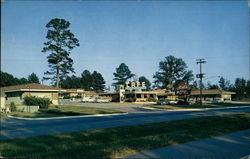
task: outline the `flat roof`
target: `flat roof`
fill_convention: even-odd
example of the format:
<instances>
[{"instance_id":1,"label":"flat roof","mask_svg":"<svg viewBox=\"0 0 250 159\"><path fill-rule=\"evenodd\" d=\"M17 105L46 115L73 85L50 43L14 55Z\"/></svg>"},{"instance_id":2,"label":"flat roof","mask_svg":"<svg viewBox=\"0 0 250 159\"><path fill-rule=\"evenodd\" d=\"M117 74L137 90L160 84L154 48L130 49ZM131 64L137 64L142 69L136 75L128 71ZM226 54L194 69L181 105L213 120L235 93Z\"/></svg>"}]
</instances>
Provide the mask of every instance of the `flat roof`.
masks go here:
<instances>
[{"instance_id":1,"label":"flat roof","mask_svg":"<svg viewBox=\"0 0 250 159\"><path fill-rule=\"evenodd\" d=\"M216 89L212 90L202 90L202 94L207 95L211 95L220 94L223 95L221 94L226 95L237 94L234 92L227 91ZM196 91L191 91L191 95L200 95L200 90L194 90Z\"/></svg>"}]
</instances>

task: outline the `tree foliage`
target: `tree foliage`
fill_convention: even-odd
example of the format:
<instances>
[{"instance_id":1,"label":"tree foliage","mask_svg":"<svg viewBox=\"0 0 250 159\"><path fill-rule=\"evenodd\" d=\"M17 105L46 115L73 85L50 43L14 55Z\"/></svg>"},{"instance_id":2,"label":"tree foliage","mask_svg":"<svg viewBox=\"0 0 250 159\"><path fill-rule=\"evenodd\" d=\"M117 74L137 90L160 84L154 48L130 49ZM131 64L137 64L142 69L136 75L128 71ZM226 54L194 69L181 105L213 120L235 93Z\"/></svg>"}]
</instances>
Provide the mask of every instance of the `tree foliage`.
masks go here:
<instances>
[{"instance_id":1,"label":"tree foliage","mask_svg":"<svg viewBox=\"0 0 250 159\"><path fill-rule=\"evenodd\" d=\"M145 82L146 88L148 90L152 89L151 88L151 83L146 77L142 76L140 77L139 78L139 82Z\"/></svg>"},{"instance_id":2,"label":"tree foliage","mask_svg":"<svg viewBox=\"0 0 250 159\"><path fill-rule=\"evenodd\" d=\"M46 46L42 49L42 52L47 52L51 53L47 56L47 60L49 64L49 70L44 73L47 76L43 78L46 79L50 79L54 82L56 82L56 86L59 87L59 82L60 80L65 78L70 72L74 73L73 64L73 60L70 56L71 51L74 47L79 46L79 41L69 29L70 24L71 23L65 20L56 18L51 20L50 21L46 26L48 29L46 38L49 40L43 44Z\"/></svg>"},{"instance_id":3,"label":"tree foliage","mask_svg":"<svg viewBox=\"0 0 250 159\"><path fill-rule=\"evenodd\" d=\"M167 85L170 84L174 86L174 89L176 89L179 83L184 82L191 82L189 81L193 80L193 76L192 71L188 70L187 71L187 66L185 62L180 58L176 58L173 56L167 56L164 61L160 61L159 66L159 71L157 71L153 77L153 78L157 79L153 82L156 86L157 87L163 89L167 88Z\"/></svg>"},{"instance_id":4,"label":"tree foliage","mask_svg":"<svg viewBox=\"0 0 250 159\"><path fill-rule=\"evenodd\" d=\"M229 90L230 86L230 81L228 80L223 77L221 77L219 81L219 86L221 90Z\"/></svg>"},{"instance_id":5,"label":"tree foliage","mask_svg":"<svg viewBox=\"0 0 250 159\"><path fill-rule=\"evenodd\" d=\"M39 80L38 76L34 73L33 73L29 75L28 78L28 83L40 83Z\"/></svg>"},{"instance_id":6,"label":"tree foliage","mask_svg":"<svg viewBox=\"0 0 250 159\"><path fill-rule=\"evenodd\" d=\"M237 97L240 98L246 97L248 91L247 90L247 81L243 78L236 78L235 82L234 87L236 94Z\"/></svg>"},{"instance_id":7,"label":"tree foliage","mask_svg":"<svg viewBox=\"0 0 250 159\"><path fill-rule=\"evenodd\" d=\"M20 78L20 79L16 77L15 77L12 75L8 73L0 71L0 76L1 78L0 83L0 87L10 86L15 85L24 84L31 83L27 80L29 79L24 78Z\"/></svg>"},{"instance_id":8,"label":"tree foliage","mask_svg":"<svg viewBox=\"0 0 250 159\"><path fill-rule=\"evenodd\" d=\"M81 78L80 77L76 77L75 75L70 76L72 77L67 76L69 77L65 77L67 78L61 81L61 87L67 89L76 88L74 89L78 88L82 88Z\"/></svg>"},{"instance_id":9,"label":"tree foliage","mask_svg":"<svg viewBox=\"0 0 250 159\"><path fill-rule=\"evenodd\" d=\"M73 75L71 77L67 77L67 78L61 81L61 87L66 89L77 88L81 88L87 91L92 91L103 92L105 87L105 81L101 73L96 72L98 71L93 71L93 73L92 73L88 70L84 70L80 77Z\"/></svg>"},{"instance_id":10,"label":"tree foliage","mask_svg":"<svg viewBox=\"0 0 250 159\"><path fill-rule=\"evenodd\" d=\"M98 92L103 92L105 87L105 82L103 77L101 76L103 75L97 72L95 70L92 74L93 83L92 84L93 90L97 91Z\"/></svg>"},{"instance_id":11,"label":"tree foliage","mask_svg":"<svg viewBox=\"0 0 250 159\"><path fill-rule=\"evenodd\" d=\"M198 90L199 88L197 81L196 80L190 85L190 89L193 90Z\"/></svg>"},{"instance_id":12,"label":"tree foliage","mask_svg":"<svg viewBox=\"0 0 250 159\"><path fill-rule=\"evenodd\" d=\"M215 89L219 89L219 86L216 84L211 84L209 81L207 84L207 89L210 90Z\"/></svg>"},{"instance_id":13,"label":"tree foliage","mask_svg":"<svg viewBox=\"0 0 250 159\"><path fill-rule=\"evenodd\" d=\"M91 72L88 70L84 70L82 74L81 73L81 77L82 87L83 89L88 91L93 90L93 78Z\"/></svg>"},{"instance_id":14,"label":"tree foliage","mask_svg":"<svg viewBox=\"0 0 250 159\"><path fill-rule=\"evenodd\" d=\"M117 81L114 84L113 82L113 86L116 86L121 84L125 84L128 80L129 79L133 77L134 76L133 72L132 74L129 68L125 63L121 63L117 69L116 67L116 72L113 73L113 74L115 78L113 80Z\"/></svg>"}]
</instances>

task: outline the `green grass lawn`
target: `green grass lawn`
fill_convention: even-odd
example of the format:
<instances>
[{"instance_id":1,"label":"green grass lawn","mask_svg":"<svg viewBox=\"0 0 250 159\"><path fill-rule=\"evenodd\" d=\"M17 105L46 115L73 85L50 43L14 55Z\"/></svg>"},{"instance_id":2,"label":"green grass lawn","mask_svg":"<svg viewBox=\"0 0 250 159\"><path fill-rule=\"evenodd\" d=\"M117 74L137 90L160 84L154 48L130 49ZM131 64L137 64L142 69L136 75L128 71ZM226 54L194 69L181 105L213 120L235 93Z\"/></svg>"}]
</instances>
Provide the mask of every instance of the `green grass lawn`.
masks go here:
<instances>
[{"instance_id":1,"label":"green grass lawn","mask_svg":"<svg viewBox=\"0 0 250 159\"><path fill-rule=\"evenodd\" d=\"M81 106L63 105L60 105L56 106L51 106L47 109L42 109L35 113L19 112L12 112L8 114L17 117L26 117L30 118L51 117L70 116L84 115L103 114L122 113L121 111L117 111L109 109L100 108L86 107Z\"/></svg>"},{"instance_id":2,"label":"green grass lawn","mask_svg":"<svg viewBox=\"0 0 250 159\"><path fill-rule=\"evenodd\" d=\"M174 110L187 109L194 109L211 108L223 108L227 107L242 106L250 106L250 104L236 103L235 104L231 103L221 103L219 104L204 104L200 105L198 104L182 105L144 105L147 107L157 108L166 109Z\"/></svg>"},{"instance_id":3,"label":"green grass lawn","mask_svg":"<svg viewBox=\"0 0 250 159\"><path fill-rule=\"evenodd\" d=\"M12 158L14 157L23 158L92 158L90 159L99 158L116 158L131 154L137 153L143 151L191 141L229 133L250 128L250 113L239 113L239 114L205 117L200 118L163 122L130 126L103 129L69 133L62 134L31 137L9 140L0 140L0 151L2 156Z\"/></svg>"}]
</instances>

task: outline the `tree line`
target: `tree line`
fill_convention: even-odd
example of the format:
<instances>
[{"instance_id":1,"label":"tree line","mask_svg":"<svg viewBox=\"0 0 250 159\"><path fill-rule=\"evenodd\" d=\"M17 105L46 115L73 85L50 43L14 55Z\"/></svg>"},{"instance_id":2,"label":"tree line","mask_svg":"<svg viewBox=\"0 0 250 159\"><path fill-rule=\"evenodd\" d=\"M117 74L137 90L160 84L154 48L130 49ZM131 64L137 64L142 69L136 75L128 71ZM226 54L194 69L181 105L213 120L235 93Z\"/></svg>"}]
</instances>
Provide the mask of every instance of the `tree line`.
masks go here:
<instances>
[{"instance_id":1,"label":"tree line","mask_svg":"<svg viewBox=\"0 0 250 159\"><path fill-rule=\"evenodd\" d=\"M0 87L10 86L15 85L23 84L32 83L40 83L39 80L38 76L34 73L32 73L26 78L19 78L15 77L12 75L8 73L0 71L0 75L1 79L0 82Z\"/></svg>"},{"instance_id":2,"label":"tree line","mask_svg":"<svg viewBox=\"0 0 250 159\"><path fill-rule=\"evenodd\" d=\"M206 89L209 90L214 89L218 89L227 91L231 91L237 93L234 96L235 99L239 99L250 98L250 80L246 80L243 78L236 78L234 82L235 83L230 83L230 81L223 77L220 77L218 84L212 84L209 82L208 82L204 85L203 83L202 88L202 89ZM197 90L199 89L198 82L196 81L194 81L192 85L192 90Z\"/></svg>"},{"instance_id":3,"label":"tree line","mask_svg":"<svg viewBox=\"0 0 250 159\"><path fill-rule=\"evenodd\" d=\"M67 75L66 79L63 79L60 84L61 84L61 87L67 89L77 88L81 88L87 91L90 91L103 92L105 88L105 83L106 83L101 73L96 72L98 71L93 71L93 73L92 73L88 70L84 70L81 75L80 77L74 76L76 75L68 76Z\"/></svg>"}]
</instances>

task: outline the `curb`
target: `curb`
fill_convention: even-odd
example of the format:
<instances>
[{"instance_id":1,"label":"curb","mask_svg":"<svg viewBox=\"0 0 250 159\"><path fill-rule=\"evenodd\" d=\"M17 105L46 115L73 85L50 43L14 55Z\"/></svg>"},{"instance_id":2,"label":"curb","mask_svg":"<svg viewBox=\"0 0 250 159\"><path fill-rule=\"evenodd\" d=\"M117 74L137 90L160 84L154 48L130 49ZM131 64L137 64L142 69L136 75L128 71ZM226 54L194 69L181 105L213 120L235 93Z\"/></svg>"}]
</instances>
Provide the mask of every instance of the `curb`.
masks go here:
<instances>
[{"instance_id":1,"label":"curb","mask_svg":"<svg viewBox=\"0 0 250 159\"><path fill-rule=\"evenodd\" d=\"M28 118L20 117L16 117L9 115L7 115L7 117L16 119L29 120L48 120L59 119L74 118L81 118L90 117L94 117L109 116L115 116L122 115L126 115L129 113L117 113L115 114L103 114L89 115L73 116L56 117L44 118Z\"/></svg>"}]
</instances>

